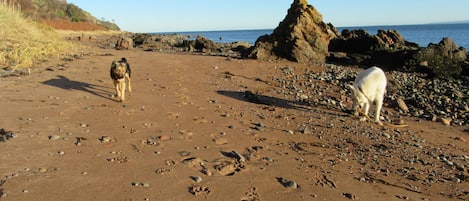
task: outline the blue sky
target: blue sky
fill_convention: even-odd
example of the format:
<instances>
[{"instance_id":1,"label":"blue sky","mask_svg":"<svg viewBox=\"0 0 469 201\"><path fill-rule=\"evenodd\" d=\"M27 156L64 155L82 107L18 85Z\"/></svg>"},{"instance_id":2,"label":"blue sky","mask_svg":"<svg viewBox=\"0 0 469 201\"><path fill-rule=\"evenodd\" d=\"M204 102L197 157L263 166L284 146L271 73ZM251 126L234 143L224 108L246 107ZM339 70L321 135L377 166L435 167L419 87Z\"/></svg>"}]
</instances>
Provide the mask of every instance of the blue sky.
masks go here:
<instances>
[{"instance_id":1,"label":"blue sky","mask_svg":"<svg viewBox=\"0 0 469 201\"><path fill-rule=\"evenodd\" d=\"M72 3L89 12L97 18L115 22L123 31L138 32L169 32L192 31L225 30L260 29L274 29L286 15L293 0L157 0L68 0L67 3ZM323 21L332 23L335 27L352 26L383 25L420 24L426 23L456 21L469 21L469 0L394 0L390 1L368 0L308 0L309 4L314 6L323 16Z\"/></svg>"}]
</instances>

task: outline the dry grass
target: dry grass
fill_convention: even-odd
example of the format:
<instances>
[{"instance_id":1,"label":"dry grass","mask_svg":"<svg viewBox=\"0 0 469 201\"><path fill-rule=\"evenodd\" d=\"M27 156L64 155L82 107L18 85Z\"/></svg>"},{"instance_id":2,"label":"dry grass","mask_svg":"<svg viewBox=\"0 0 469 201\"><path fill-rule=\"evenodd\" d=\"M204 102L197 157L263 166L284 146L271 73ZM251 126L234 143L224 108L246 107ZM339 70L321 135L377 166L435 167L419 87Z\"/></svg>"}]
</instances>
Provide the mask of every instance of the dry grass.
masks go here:
<instances>
[{"instance_id":1,"label":"dry grass","mask_svg":"<svg viewBox=\"0 0 469 201\"><path fill-rule=\"evenodd\" d=\"M23 16L20 10L16 5L12 4L5 0L0 0L0 67L13 70L21 68L31 68L36 64L54 59L61 59L64 57L75 54L79 51L78 46L69 41L67 41L59 34L51 28L27 19Z\"/></svg>"}]
</instances>

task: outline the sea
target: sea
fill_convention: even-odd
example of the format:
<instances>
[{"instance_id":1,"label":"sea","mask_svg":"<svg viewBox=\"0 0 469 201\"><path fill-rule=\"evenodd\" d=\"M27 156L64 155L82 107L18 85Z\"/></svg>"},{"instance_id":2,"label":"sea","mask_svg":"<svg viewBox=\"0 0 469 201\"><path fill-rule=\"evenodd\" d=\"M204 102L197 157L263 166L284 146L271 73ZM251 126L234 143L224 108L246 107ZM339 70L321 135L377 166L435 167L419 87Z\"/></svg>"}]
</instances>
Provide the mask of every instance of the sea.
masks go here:
<instances>
[{"instance_id":1,"label":"sea","mask_svg":"<svg viewBox=\"0 0 469 201\"><path fill-rule=\"evenodd\" d=\"M351 30L362 29L373 35L377 34L377 30L397 30L407 41L416 43L422 47L426 47L431 43L437 44L445 37L449 37L455 42L458 47L463 47L469 50L469 22L467 23L458 23L436 24L406 25L394 25L372 26L337 27L339 33L345 29ZM215 42L228 43L240 41L241 42L247 42L253 45L259 36L273 33L273 29L259 29L257 30L235 30L213 31L202 31L180 32L172 32L170 33L187 34L194 38L198 35L201 35ZM169 34L169 32L164 33L157 33L160 34Z\"/></svg>"}]
</instances>

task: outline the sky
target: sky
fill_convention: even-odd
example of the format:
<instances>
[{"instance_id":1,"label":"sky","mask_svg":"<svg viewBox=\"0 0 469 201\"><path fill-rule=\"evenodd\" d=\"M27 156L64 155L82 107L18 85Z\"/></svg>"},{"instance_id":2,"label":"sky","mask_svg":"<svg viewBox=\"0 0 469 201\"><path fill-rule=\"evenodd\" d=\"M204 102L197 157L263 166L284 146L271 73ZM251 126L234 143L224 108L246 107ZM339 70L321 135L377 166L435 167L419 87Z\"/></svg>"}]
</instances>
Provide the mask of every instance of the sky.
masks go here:
<instances>
[{"instance_id":1,"label":"sky","mask_svg":"<svg viewBox=\"0 0 469 201\"><path fill-rule=\"evenodd\" d=\"M199 31L261 29L274 29L284 19L293 0L95 0L67 0L68 3L72 3L83 9L99 19L116 23L122 30L137 33ZM394 0L390 1L370 0L309 0L308 3L313 6L322 14L324 22L331 23L336 27L359 26L419 24L458 21L469 21L469 0Z\"/></svg>"}]
</instances>

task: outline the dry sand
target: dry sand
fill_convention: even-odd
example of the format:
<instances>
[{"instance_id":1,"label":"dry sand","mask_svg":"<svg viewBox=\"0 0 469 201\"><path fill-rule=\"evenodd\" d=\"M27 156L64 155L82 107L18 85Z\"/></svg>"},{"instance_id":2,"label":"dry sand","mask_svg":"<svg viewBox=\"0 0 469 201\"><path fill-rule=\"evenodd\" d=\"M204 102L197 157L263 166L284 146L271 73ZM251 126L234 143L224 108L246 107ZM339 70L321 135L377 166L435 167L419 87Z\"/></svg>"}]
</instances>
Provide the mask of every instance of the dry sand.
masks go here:
<instances>
[{"instance_id":1,"label":"dry sand","mask_svg":"<svg viewBox=\"0 0 469 201\"><path fill-rule=\"evenodd\" d=\"M90 54L60 66L53 66L47 70L36 70L27 76L1 78L0 109L2 115L0 127L11 133L3 133L0 145L0 200L226 200L418 200L469 200L468 169L468 133L464 127L446 126L439 122L433 122L402 116L409 127L401 129L383 128L369 122L363 122L336 107L322 104L302 104L294 100L293 95L278 91L287 91L276 79L289 79L280 69L288 65L299 74L307 70L321 72L325 67L286 62L261 62L253 60L241 60L222 57L159 53L136 50L120 51L87 47ZM110 63L125 56L131 65L133 91L123 104L111 96L114 92L109 75ZM323 87L327 96L341 98L336 86L315 80L316 87ZM255 104L256 99L269 104ZM257 93L251 97L246 91ZM351 103L346 101L345 106L350 107ZM5 139L12 134L13 138Z\"/></svg>"}]
</instances>

